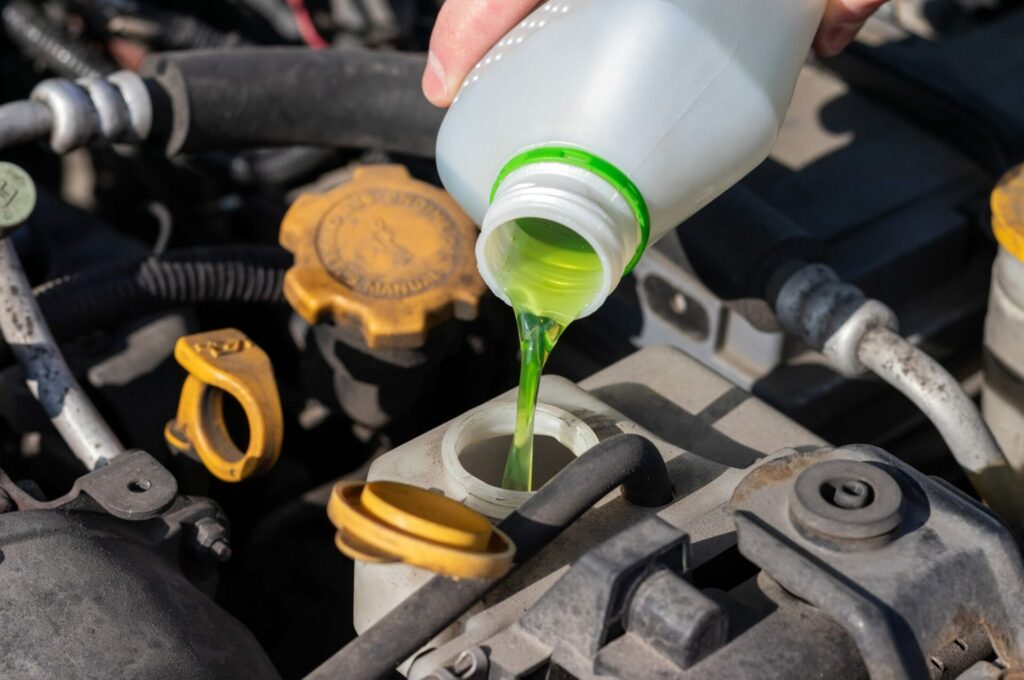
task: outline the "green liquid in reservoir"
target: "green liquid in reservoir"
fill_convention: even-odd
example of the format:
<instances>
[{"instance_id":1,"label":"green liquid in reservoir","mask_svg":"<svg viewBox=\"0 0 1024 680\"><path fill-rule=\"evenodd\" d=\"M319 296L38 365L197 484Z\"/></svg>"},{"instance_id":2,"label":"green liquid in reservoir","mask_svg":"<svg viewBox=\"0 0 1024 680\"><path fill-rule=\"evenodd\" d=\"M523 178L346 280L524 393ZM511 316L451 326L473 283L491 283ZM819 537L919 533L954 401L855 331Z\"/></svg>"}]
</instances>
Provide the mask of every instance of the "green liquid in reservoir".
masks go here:
<instances>
[{"instance_id":1,"label":"green liquid in reservoir","mask_svg":"<svg viewBox=\"0 0 1024 680\"><path fill-rule=\"evenodd\" d=\"M566 327L588 307L602 286L603 268L600 259L587 241L565 226L547 220L530 218L516 221L503 227L508 231L508 255L501 272L499 282L506 292L516 316L519 332L522 361L514 437L503 477L503 488L528 491L533 489L533 452L534 422L541 374L550 354Z\"/></svg>"}]
</instances>

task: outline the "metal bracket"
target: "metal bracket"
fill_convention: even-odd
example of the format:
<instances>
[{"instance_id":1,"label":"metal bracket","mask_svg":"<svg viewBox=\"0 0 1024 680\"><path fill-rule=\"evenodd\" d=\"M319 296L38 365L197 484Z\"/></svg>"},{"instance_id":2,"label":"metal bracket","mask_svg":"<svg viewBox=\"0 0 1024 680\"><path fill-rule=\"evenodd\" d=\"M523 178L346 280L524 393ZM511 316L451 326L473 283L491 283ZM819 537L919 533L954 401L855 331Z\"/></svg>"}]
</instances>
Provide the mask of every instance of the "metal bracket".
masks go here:
<instances>
[{"instance_id":1,"label":"metal bracket","mask_svg":"<svg viewBox=\"0 0 1024 680\"><path fill-rule=\"evenodd\" d=\"M921 474L885 452L867 445L775 458L758 466L738 485L731 501L740 552L794 595L825 611L854 638L873 680L929 678L925 656L976 626L984 627L1001 659L1013 667L1024 665L1024 594L1018 585L1024 580L1024 563L1007 527L993 514L952 487ZM813 484L821 498L807 504L809 484ZM898 508L898 521L892 521L892 508Z\"/></svg>"},{"instance_id":2,"label":"metal bracket","mask_svg":"<svg viewBox=\"0 0 1024 680\"><path fill-rule=\"evenodd\" d=\"M113 459L109 464L79 478L68 493L52 501L39 501L17 486L4 472L0 470L0 488L11 498L18 510L53 510L57 509L104 512L120 519L135 521L154 517L171 506L177 496L178 487L175 477L146 452L135 449Z\"/></svg>"},{"instance_id":3,"label":"metal bracket","mask_svg":"<svg viewBox=\"0 0 1024 680\"><path fill-rule=\"evenodd\" d=\"M509 678L525 676L547 660L564 668L574 668L587 675L593 674L600 664L599 653L613 639L621 637L628 623L630 605L639 586L651 576L665 571L684 572L689 562L689 538L685 533L657 517L648 517L605 542L582 557L514 626L499 635L511 638L508 645L494 644L491 653L491 677ZM648 653L658 653L648 648Z\"/></svg>"}]
</instances>

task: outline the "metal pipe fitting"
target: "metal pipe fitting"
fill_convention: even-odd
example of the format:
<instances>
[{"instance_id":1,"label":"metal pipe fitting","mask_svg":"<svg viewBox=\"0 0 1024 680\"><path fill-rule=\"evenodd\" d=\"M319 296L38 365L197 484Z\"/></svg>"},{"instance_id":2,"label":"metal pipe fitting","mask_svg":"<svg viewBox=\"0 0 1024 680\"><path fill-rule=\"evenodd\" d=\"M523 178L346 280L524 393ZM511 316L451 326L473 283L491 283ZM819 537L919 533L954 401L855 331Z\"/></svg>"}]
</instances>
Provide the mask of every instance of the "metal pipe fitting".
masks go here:
<instances>
[{"instance_id":1,"label":"metal pipe fitting","mask_svg":"<svg viewBox=\"0 0 1024 680\"><path fill-rule=\"evenodd\" d=\"M0 150L6 148L34 141L45 137L50 133L53 123L53 117L49 108L41 102L27 101L18 101L0 105Z\"/></svg>"},{"instance_id":2,"label":"metal pipe fitting","mask_svg":"<svg viewBox=\"0 0 1024 680\"><path fill-rule=\"evenodd\" d=\"M786 279L775 300L776 312L781 326L827 356L842 375L852 378L871 370L914 402L935 426L980 495L995 511L1012 524L1024 524L1024 490L973 402L956 379L937 362L897 333L898 322L895 313L882 303L869 299L856 287L842 282L834 271L826 265L814 264L800 268Z\"/></svg>"},{"instance_id":3,"label":"metal pipe fitting","mask_svg":"<svg viewBox=\"0 0 1024 680\"><path fill-rule=\"evenodd\" d=\"M53 115L53 124L50 133L50 145L55 153L63 154L88 144L99 134L100 126L99 115L87 91L72 81L54 78L45 80L36 85L30 95L30 99L45 104Z\"/></svg>"},{"instance_id":4,"label":"metal pipe fitting","mask_svg":"<svg viewBox=\"0 0 1024 680\"><path fill-rule=\"evenodd\" d=\"M96 469L123 452L123 447L75 378L63 357L38 306L11 239L0 241L0 287L4 292L3 303L0 307L0 331L24 371L26 384L75 455L90 470Z\"/></svg>"},{"instance_id":5,"label":"metal pipe fitting","mask_svg":"<svg viewBox=\"0 0 1024 680\"><path fill-rule=\"evenodd\" d=\"M856 287L841 281L836 273L827 265L813 264L799 269L785 281L774 303L780 325L789 333L800 337L809 345L820 351L832 361L838 371L846 377L855 377L865 372L865 367L858 358L858 351L861 340L871 329L880 328L897 331L898 321L894 312L884 304L868 298Z\"/></svg>"},{"instance_id":6,"label":"metal pipe fitting","mask_svg":"<svg viewBox=\"0 0 1024 680\"><path fill-rule=\"evenodd\" d=\"M152 103L142 79L132 72L120 71L106 79L88 78L74 82L62 79L50 79L39 82L30 95L30 100L46 105L51 115L50 145L54 152L63 154L96 141L109 143L141 141L146 138L152 126L153 114Z\"/></svg>"},{"instance_id":7,"label":"metal pipe fitting","mask_svg":"<svg viewBox=\"0 0 1024 680\"><path fill-rule=\"evenodd\" d=\"M974 403L954 377L934 359L902 337L886 329L874 329L863 336L858 349L858 359L870 370L909 398L932 422L979 494L997 514L1013 525L1024 523L1024 495L1017 477Z\"/></svg>"},{"instance_id":8,"label":"metal pipe fitting","mask_svg":"<svg viewBox=\"0 0 1024 680\"><path fill-rule=\"evenodd\" d=\"M136 73L132 71L122 70L109 75L106 80L117 88L126 105L129 117L128 126L119 136L118 141L138 143L148 139L153 127L154 114L152 100L144 80Z\"/></svg>"},{"instance_id":9,"label":"metal pipe fitting","mask_svg":"<svg viewBox=\"0 0 1024 680\"><path fill-rule=\"evenodd\" d=\"M119 139L129 127L130 117L127 103L117 87L109 81L99 78L85 78L76 82L87 94L95 111L99 126L98 137L105 139Z\"/></svg>"},{"instance_id":10,"label":"metal pipe fitting","mask_svg":"<svg viewBox=\"0 0 1024 680\"><path fill-rule=\"evenodd\" d=\"M0 332L24 371L26 384L73 452L90 471L99 467L123 452L123 447L76 380L61 353L41 311L13 244L7 236L30 215L35 206L35 187L27 173L11 163L1 163L0 168L0 195L6 206L0 213L0 288L3 292L0 307Z\"/></svg>"}]
</instances>

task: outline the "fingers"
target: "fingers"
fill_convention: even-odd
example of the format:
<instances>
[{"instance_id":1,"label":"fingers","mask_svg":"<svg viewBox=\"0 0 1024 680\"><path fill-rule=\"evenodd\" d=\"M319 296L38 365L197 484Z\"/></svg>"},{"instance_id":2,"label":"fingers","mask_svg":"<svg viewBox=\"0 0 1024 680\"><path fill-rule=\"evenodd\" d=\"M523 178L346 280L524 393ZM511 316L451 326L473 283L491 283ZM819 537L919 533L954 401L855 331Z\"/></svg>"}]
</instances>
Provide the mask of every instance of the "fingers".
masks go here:
<instances>
[{"instance_id":1,"label":"fingers","mask_svg":"<svg viewBox=\"0 0 1024 680\"><path fill-rule=\"evenodd\" d=\"M423 76L422 85L425 96L435 105L443 107L450 105L462 81L474 66L496 42L539 4L538 0L447 0L440 11L431 40L428 64ZM849 44L866 21L887 0L829 0L822 24L814 43L815 50L824 56L835 56Z\"/></svg>"},{"instance_id":2,"label":"fingers","mask_svg":"<svg viewBox=\"0 0 1024 680\"><path fill-rule=\"evenodd\" d=\"M835 56L851 43L866 21L887 0L829 0L821 27L814 43L814 49L823 56L828 57Z\"/></svg>"},{"instance_id":3,"label":"fingers","mask_svg":"<svg viewBox=\"0 0 1024 680\"><path fill-rule=\"evenodd\" d=\"M538 5L538 0L447 0L441 9L432 35L427 67L423 76L422 87L427 99L437 106L444 107L450 105L462 81L474 66L494 44Z\"/></svg>"}]
</instances>

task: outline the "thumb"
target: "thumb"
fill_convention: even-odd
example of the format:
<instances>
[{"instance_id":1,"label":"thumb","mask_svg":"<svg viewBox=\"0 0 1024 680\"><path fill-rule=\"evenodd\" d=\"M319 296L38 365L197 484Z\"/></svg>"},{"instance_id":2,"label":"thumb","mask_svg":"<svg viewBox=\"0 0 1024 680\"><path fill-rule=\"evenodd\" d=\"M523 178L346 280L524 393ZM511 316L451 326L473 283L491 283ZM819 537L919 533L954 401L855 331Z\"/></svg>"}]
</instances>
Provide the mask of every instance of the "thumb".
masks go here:
<instances>
[{"instance_id":1,"label":"thumb","mask_svg":"<svg viewBox=\"0 0 1024 680\"><path fill-rule=\"evenodd\" d=\"M829 0L820 29L814 43L814 49L824 57L836 56L852 42L863 25L878 8L885 4L886 0Z\"/></svg>"},{"instance_id":2,"label":"thumb","mask_svg":"<svg viewBox=\"0 0 1024 680\"><path fill-rule=\"evenodd\" d=\"M431 39L428 63L422 81L423 91L428 100L436 106L445 107L451 104L460 84L474 66L500 38L510 30L539 4L537 0L447 0L440 10Z\"/></svg>"}]
</instances>

